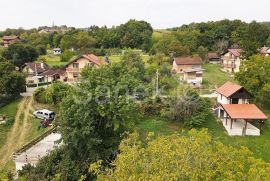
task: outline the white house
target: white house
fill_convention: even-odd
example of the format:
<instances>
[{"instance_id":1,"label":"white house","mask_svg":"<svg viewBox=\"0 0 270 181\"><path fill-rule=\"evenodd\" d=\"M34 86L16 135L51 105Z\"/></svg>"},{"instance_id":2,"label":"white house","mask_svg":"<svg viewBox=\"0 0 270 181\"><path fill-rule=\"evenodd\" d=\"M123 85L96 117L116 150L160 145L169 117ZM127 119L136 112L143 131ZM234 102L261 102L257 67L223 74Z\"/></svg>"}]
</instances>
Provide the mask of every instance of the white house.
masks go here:
<instances>
[{"instance_id":1,"label":"white house","mask_svg":"<svg viewBox=\"0 0 270 181\"><path fill-rule=\"evenodd\" d=\"M224 127L230 136L242 136L246 135L259 136L261 128L263 121L267 119L267 118L264 114L257 106L253 104L249 104L251 97L250 93L246 89L239 85L231 82L226 82L226 83L217 89L216 88L217 98L217 104L216 108L218 117L222 123ZM254 126L256 122L260 124L260 129Z\"/></svg>"},{"instance_id":2,"label":"white house","mask_svg":"<svg viewBox=\"0 0 270 181\"><path fill-rule=\"evenodd\" d=\"M53 49L54 55L60 55L62 52L60 48L55 48Z\"/></svg>"}]
</instances>

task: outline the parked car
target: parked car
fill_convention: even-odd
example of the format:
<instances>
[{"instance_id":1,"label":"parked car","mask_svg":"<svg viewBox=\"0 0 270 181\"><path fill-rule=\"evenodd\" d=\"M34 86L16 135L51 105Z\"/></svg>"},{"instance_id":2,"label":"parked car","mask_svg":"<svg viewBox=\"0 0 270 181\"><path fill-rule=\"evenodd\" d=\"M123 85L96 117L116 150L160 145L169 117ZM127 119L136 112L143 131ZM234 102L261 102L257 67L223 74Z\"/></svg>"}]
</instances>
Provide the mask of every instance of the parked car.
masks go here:
<instances>
[{"instance_id":1,"label":"parked car","mask_svg":"<svg viewBox=\"0 0 270 181\"><path fill-rule=\"evenodd\" d=\"M36 118L50 120L50 121L54 120L55 116L55 113L52 111L45 109L41 109L43 110L38 110L33 113L33 114Z\"/></svg>"}]
</instances>

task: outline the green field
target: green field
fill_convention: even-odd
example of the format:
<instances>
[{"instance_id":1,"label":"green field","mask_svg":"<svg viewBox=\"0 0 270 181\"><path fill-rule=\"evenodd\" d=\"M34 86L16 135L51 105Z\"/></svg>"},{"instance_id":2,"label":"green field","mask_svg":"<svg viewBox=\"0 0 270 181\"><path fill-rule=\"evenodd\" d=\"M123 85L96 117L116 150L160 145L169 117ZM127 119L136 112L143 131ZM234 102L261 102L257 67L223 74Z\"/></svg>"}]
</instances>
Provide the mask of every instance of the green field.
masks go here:
<instances>
[{"instance_id":1,"label":"green field","mask_svg":"<svg viewBox=\"0 0 270 181\"><path fill-rule=\"evenodd\" d=\"M40 57L41 60L45 60L45 62L48 66L52 67L59 66L63 66L67 64L67 62L61 62L60 60L60 56L48 55L44 56L40 56Z\"/></svg>"},{"instance_id":2,"label":"green field","mask_svg":"<svg viewBox=\"0 0 270 181\"><path fill-rule=\"evenodd\" d=\"M203 75L203 88L207 93L209 90L209 93L216 89L218 87L225 83L225 82L230 81L235 82L232 74L227 73L220 70L220 66L219 65L211 64L204 64L203 67L204 70Z\"/></svg>"}]
</instances>

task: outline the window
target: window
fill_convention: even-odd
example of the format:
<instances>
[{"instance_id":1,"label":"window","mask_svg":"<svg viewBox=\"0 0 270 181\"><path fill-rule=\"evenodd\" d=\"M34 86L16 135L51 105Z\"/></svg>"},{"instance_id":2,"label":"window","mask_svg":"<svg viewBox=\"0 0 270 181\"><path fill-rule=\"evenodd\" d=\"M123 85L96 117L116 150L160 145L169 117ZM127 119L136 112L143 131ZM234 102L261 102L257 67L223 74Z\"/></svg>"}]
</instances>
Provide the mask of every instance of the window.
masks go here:
<instances>
[{"instance_id":1,"label":"window","mask_svg":"<svg viewBox=\"0 0 270 181\"><path fill-rule=\"evenodd\" d=\"M221 94L221 101L223 97Z\"/></svg>"},{"instance_id":2,"label":"window","mask_svg":"<svg viewBox=\"0 0 270 181\"><path fill-rule=\"evenodd\" d=\"M73 68L79 68L79 64L77 63L73 63Z\"/></svg>"},{"instance_id":3,"label":"window","mask_svg":"<svg viewBox=\"0 0 270 181\"><path fill-rule=\"evenodd\" d=\"M29 85L30 84L33 84L34 82L34 80L28 80Z\"/></svg>"},{"instance_id":4,"label":"window","mask_svg":"<svg viewBox=\"0 0 270 181\"><path fill-rule=\"evenodd\" d=\"M77 78L79 75L79 73L73 73L73 78Z\"/></svg>"}]
</instances>

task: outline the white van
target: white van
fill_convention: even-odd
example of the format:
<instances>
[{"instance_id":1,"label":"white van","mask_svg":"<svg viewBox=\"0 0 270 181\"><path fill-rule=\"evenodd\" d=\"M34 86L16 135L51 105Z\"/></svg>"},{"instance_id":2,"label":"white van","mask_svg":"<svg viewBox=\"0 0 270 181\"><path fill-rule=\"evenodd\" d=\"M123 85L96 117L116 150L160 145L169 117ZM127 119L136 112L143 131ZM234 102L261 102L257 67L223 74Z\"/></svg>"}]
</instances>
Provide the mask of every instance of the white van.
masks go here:
<instances>
[{"instance_id":1,"label":"white van","mask_svg":"<svg viewBox=\"0 0 270 181\"><path fill-rule=\"evenodd\" d=\"M52 111L50 111L46 109L41 109L43 110L38 110L33 113L33 114L36 118L43 119L52 120L50 121L54 120L55 116L55 113Z\"/></svg>"}]
</instances>

